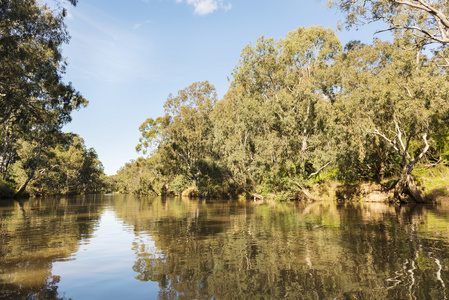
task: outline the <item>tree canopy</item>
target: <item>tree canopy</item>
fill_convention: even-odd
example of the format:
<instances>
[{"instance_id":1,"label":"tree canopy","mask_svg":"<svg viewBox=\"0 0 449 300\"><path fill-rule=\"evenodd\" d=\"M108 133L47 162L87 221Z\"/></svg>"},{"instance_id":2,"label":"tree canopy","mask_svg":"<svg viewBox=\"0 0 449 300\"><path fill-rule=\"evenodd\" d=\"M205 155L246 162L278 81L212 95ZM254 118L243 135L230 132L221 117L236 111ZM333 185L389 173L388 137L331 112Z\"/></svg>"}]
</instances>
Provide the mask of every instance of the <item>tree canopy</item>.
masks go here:
<instances>
[{"instance_id":1,"label":"tree canopy","mask_svg":"<svg viewBox=\"0 0 449 300\"><path fill-rule=\"evenodd\" d=\"M14 177L22 178L22 182L13 182L19 188L17 194L24 192L28 184L34 177L41 161L42 154L57 146L60 142L56 137L59 133L63 125L71 121L71 112L86 106L88 102L71 84L64 82L63 77L67 63L62 54L61 46L68 42L70 38L64 23L65 9L59 7L54 9L39 1L33 0L0 0L0 141L0 173L3 180L12 181L13 176L8 168L17 163L23 163L31 167L23 168L29 172L26 177ZM25 159L20 153L25 148L31 151ZM70 0L71 5L76 5L77 0Z\"/></svg>"},{"instance_id":2,"label":"tree canopy","mask_svg":"<svg viewBox=\"0 0 449 300\"><path fill-rule=\"evenodd\" d=\"M137 150L149 154L148 160L134 162L153 171L150 182L166 182L165 191L169 193L173 186L187 188L190 182L202 192L215 185L215 192L207 195L231 194L230 189L241 191L252 197L261 198L273 193L277 199L314 198L308 189L325 178L349 182L364 180L381 182L395 178L394 198L404 202L409 197L420 203L424 200L422 192L416 185L412 173L419 162L435 153L443 154L448 144L448 135L440 128L449 114L447 74L439 56L425 51L425 43L417 44L418 38L406 31L396 34L392 42L377 40L370 46L353 40L343 48L334 31L317 26L308 28L300 27L279 40L262 37L242 50L241 59L234 69L229 89L222 100L217 101L214 88L207 82L196 83L167 98L165 116L147 120L139 127L142 134ZM140 176L139 185L149 181ZM133 188L135 192L146 188Z\"/></svg>"},{"instance_id":3,"label":"tree canopy","mask_svg":"<svg viewBox=\"0 0 449 300\"><path fill-rule=\"evenodd\" d=\"M378 21L384 22L389 27L379 29L378 32L390 30L397 32L409 31L416 38L416 42L421 45L432 43L436 43L445 46L449 43L449 7L446 0L438 0L434 1L424 0L329 0L327 5L337 7L344 13L346 27L356 26Z\"/></svg>"},{"instance_id":4,"label":"tree canopy","mask_svg":"<svg viewBox=\"0 0 449 300\"><path fill-rule=\"evenodd\" d=\"M357 127L367 134L375 135L379 138L399 156L401 161L402 175L396 191L398 198L405 188L412 193L415 199L423 201L422 197L417 191L411 178L411 173L418 162L430 148L429 140L432 129L432 122L442 111L448 111L448 105L449 87L446 74L435 61L426 57L419 51L405 51L398 44L379 41L375 41L373 45L354 45L342 58L342 88L339 102L348 119ZM406 186L400 187L407 181Z\"/></svg>"}]
</instances>

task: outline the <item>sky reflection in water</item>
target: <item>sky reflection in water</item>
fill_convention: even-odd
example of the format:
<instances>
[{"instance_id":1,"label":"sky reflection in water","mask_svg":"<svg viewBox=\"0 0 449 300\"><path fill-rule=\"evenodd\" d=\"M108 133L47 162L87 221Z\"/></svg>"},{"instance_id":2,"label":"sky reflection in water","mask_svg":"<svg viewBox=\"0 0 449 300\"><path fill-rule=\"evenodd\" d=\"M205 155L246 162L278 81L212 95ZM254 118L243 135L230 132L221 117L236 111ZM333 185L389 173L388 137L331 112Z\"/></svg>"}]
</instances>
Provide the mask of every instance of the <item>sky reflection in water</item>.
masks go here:
<instances>
[{"instance_id":1,"label":"sky reflection in water","mask_svg":"<svg viewBox=\"0 0 449 300\"><path fill-rule=\"evenodd\" d=\"M130 297L134 299L157 299L157 293L159 289L157 283L145 283L135 280L136 274L132 269L135 259L135 254L131 250L136 237L133 232L132 228L116 218L114 211L110 208L106 208L102 215L92 238L86 244L81 246L77 253L73 255L74 260L67 262L55 262L53 265L53 274L62 277L58 285L60 291L64 291L67 296L74 299L126 299Z\"/></svg>"}]
</instances>

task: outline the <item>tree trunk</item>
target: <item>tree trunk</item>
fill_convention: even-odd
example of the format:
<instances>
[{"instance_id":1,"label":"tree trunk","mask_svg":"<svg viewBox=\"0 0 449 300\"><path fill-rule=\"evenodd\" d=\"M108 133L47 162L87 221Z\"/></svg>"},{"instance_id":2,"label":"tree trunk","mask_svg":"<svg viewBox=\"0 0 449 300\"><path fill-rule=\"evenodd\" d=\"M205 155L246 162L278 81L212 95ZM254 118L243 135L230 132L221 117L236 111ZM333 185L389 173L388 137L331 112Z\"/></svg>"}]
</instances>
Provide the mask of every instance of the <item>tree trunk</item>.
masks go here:
<instances>
[{"instance_id":1,"label":"tree trunk","mask_svg":"<svg viewBox=\"0 0 449 300\"><path fill-rule=\"evenodd\" d=\"M427 131L422 136L425 146L418 156L416 156L413 160L408 152L412 135L409 135L406 139L406 143L404 143L402 138L403 134L398 123L395 119L396 133L395 139L399 142L399 144L394 140L389 139L389 138L376 129L371 132L381 137L391 145L402 158L403 171L400 178L394 189L394 198L402 202L408 202L406 199L406 195L410 196L416 203L423 203L425 202L422 191L417 187L411 174L412 171L417 164L419 160L423 157L430 147L427 140ZM428 130L428 123L427 128Z\"/></svg>"},{"instance_id":2,"label":"tree trunk","mask_svg":"<svg viewBox=\"0 0 449 300\"><path fill-rule=\"evenodd\" d=\"M9 140L10 142L9 135L9 125L10 124L6 123L5 130L5 136L3 146L4 147L3 150L2 154L0 158L0 174L3 174L3 178L5 178L6 172L6 159L7 151L9 147Z\"/></svg>"},{"instance_id":3,"label":"tree trunk","mask_svg":"<svg viewBox=\"0 0 449 300\"><path fill-rule=\"evenodd\" d=\"M411 174L412 168L405 166L403 169L401 176L398 182L395 187L394 192L394 198L402 202L407 202L405 199L407 195L411 197L416 203L425 203L422 191L417 187Z\"/></svg>"},{"instance_id":4,"label":"tree trunk","mask_svg":"<svg viewBox=\"0 0 449 300\"><path fill-rule=\"evenodd\" d=\"M33 170L32 171L25 182L20 188L18 192L14 195L15 198L19 197L25 190L27 186L30 181L34 176L36 169L37 169L41 154L41 152L43 144L41 142L41 146L40 144L38 154L37 156L36 163Z\"/></svg>"},{"instance_id":5,"label":"tree trunk","mask_svg":"<svg viewBox=\"0 0 449 300\"><path fill-rule=\"evenodd\" d=\"M204 196L201 191L199 185L199 179L195 178L196 179L193 179L195 186L197 189L200 196L200 199L204 199Z\"/></svg>"}]
</instances>

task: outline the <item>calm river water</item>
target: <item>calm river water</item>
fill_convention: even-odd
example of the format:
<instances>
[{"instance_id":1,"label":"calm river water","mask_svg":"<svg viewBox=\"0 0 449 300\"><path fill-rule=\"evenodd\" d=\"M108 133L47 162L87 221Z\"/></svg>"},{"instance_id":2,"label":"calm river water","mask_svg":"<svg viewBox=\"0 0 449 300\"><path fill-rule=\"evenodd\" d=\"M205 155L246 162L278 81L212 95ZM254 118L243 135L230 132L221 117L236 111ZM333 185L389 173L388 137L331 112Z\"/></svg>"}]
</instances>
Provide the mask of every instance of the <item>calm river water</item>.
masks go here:
<instances>
[{"instance_id":1,"label":"calm river water","mask_svg":"<svg viewBox=\"0 0 449 300\"><path fill-rule=\"evenodd\" d=\"M0 203L0 298L5 299L291 299L447 299L449 284L449 207L407 206L402 208L383 204L345 204L328 202L265 204L258 205L252 202L224 201L204 201L175 198L143 197L116 195L95 195L71 198L37 199L25 202L22 208L17 202Z\"/></svg>"}]
</instances>

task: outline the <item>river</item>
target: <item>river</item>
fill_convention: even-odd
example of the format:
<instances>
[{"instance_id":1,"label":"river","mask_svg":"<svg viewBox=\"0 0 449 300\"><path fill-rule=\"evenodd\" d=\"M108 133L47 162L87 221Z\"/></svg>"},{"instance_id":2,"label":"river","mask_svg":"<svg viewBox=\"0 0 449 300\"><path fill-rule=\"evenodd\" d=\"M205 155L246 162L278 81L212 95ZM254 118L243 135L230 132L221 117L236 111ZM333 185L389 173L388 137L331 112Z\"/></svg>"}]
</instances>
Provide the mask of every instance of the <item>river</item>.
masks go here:
<instances>
[{"instance_id":1,"label":"river","mask_svg":"<svg viewBox=\"0 0 449 300\"><path fill-rule=\"evenodd\" d=\"M93 195L65 198L32 199L20 205L16 202L0 202L0 299L269 299L447 299L449 282L449 206L397 206L375 203L338 203L334 202L292 203L267 203L214 200L201 201L177 198L143 197L127 195Z\"/></svg>"}]
</instances>

